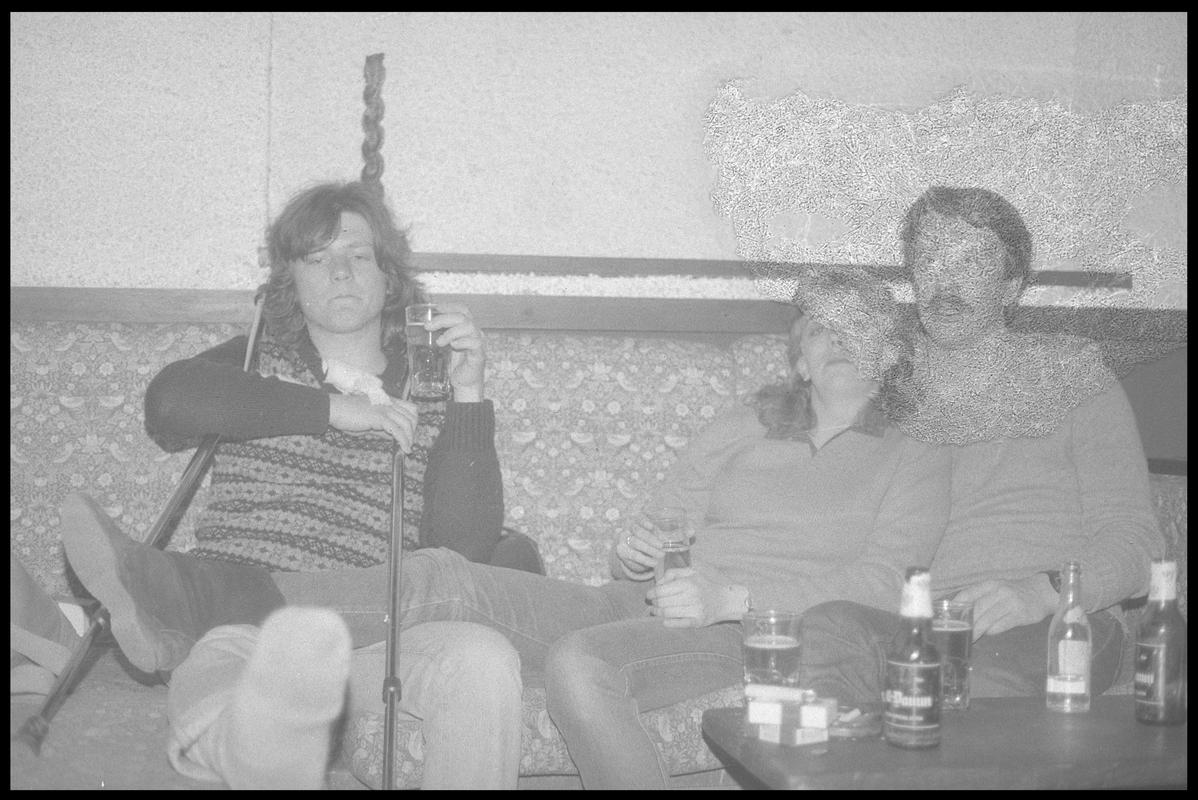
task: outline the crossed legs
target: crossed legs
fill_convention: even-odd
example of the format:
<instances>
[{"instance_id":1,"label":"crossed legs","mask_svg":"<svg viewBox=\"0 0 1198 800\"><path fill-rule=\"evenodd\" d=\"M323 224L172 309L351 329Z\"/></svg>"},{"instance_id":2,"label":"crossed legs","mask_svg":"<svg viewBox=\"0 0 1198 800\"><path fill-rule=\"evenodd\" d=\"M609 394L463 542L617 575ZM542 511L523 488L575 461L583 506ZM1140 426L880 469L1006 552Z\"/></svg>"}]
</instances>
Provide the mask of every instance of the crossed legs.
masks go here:
<instances>
[{"instance_id":1,"label":"crossed legs","mask_svg":"<svg viewBox=\"0 0 1198 800\"><path fill-rule=\"evenodd\" d=\"M345 615L319 601L320 591L285 600L270 572L160 551L129 539L90 498L73 494L63 505L63 539L70 562L86 587L111 611L113 635L133 664L146 671L171 670L169 756L178 770L195 777L224 780L234 787L314 788L323 785L334 721L341 714L348 689L352 646L385 641L385 569L345 570L362 603L347 599ZM424 720L427 788L514 788L520 755L521 678L519 657L502 634L460 620L405 627L400 640L401 709ZM362 677L375 670L377 685L350 694L382 705L382 655L376 647L360 656L367 665L352 671ZM415 592L428 600L454 594L452 585ZM336 606L339 583L335 579L323 594ZM445 602L431 602L426 612L436 618ZM504 569L497 572L534 578L531 573ZM280 579L291 577L307 583L298 573L277 573Z\"/></svg>"}]
</instances>

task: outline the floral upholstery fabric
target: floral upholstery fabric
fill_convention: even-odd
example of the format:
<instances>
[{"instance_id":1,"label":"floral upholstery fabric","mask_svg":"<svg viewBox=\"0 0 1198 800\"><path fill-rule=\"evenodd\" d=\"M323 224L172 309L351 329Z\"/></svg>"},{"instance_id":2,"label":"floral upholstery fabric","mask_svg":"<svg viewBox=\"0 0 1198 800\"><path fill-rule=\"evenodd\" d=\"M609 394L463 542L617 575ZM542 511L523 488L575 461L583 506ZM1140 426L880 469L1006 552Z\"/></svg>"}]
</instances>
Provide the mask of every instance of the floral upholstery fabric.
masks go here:
<instances>
[{"instance_id":1,"label":"floral upholstery fabric","mask_svg":"<svg viewBox=\"0 0 1198 800\"><path fill-rule=\"evenodd\" d=\"M548 334L489 334L487 392L496 406L496 442L504 477L505 504L508 524L536 538L550 576L596 585L610 578L607 566L611 543L627 532L631 517L645 506L683 446L734 400L734 378L727 348L698 342Z\"/></svg>"},{"instance_id":2,"label":"floral upholstery fabric","mask_svg":"<svg viewBox=\"0 0 1198 800\"><path fill-rule=\"evenodd\" d=\"M243 332L236 325L76 323L12 323L10 329L10 548L42 586L55 595L71 594L59 538L59 505L68 492L88 492L132 535L145 537L172 492L192 453L167 454L151 441L144 429L143 394L151 378L165 364L197 353ZM168 547L185 551L195 543L187 516ZM200 507L202 495L193 500L191 510Z\"/></svg>"},{"instance_id":3,"label":"floral upholstery fabric","mask_svg":"<svg viewBox=\"0 0 1198 800\"><path fill-rule=\"evenodd\" d=\"M506 523L536 539L550 576L596 585L608 579L608 549L649 499L682 448L709 421L762 386L783 380L787 373L785 336L750 335L727 343L664 337L489 332L487 392L497 407L496 442L504 477ZM242 333L238 326L220 324L12 323L10 330L10 539L12 551L41 584L54 594L68 595L71 589L59 540L59 503L69 491L91 493L127 531L144 537L172 492L192 453L164 454L145 434L141 398L150 379L166 363L191 355ZM719 770L719 764L703 742L698 726L703 709L740 703L740 687L733 687L644 716L673 775ZM560 736L545 713L543 690L526 689L522 775L575 775ZM1187 479L1153 475L1154 498L1172 554L1179 559L1182 604L1185 609ZM382 710L351 719L345 739L353 773L368 785L381 785ZM419 787L423 755L418 722L401 721L396 776L401 787ZM201 488L168 547L185 551L194 544L190 523L206 492Z\"/></svg>"},{"instance_id":4,"label":"floral upholstery fabric","mask_svg":"<svg viewBox=\"0 0 1198 800\"><path fill-rule=\"evenodd\" d=\"M646 729L666 758L667 765L672 775L721 770L721 764L702 739L701 728L702 712L708 709L737 705L743 702L743 692L739 685L706 694L687 702L642 715ZM544 689L530 687L524 694L521 776L577 775L560 734L547 716ZM347 738L350 771L363 783L375 789L382 787L383 714L357 714L350 720ZM397 724L397 748L394 773L397 786L408 788L421 785L423 756L419 722L401 719Z\"/></svg>"}]
</instances>

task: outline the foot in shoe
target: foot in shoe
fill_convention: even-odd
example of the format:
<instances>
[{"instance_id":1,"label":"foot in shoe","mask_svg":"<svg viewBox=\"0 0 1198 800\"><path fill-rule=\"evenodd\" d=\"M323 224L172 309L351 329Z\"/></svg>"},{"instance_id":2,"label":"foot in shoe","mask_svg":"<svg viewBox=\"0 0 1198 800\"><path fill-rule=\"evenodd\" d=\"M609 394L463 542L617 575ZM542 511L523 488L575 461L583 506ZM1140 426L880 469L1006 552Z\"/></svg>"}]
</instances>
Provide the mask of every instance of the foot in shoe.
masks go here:
<instances>
[{"instance_id":1,"label":"foot in shoe","mask_svg":"<svg viewBox=\"0 0 1198 800\"><path fill-rule=\"evenodd\" d=\"M165 556L150 546L133 541L114 523L94 500L84 494L72 493L64 499L61 510L62 529L61 534L68 561L85 588L107 608L111 621L112 632L125 655L136 668L149 672L173 669L186 655L192 642L180 632L162 624L148 609L156 607L164 599L148 596L138 572L148 573L170 569Z\"/></svg>"},{"instance_id":2,"label":"foot in shoe","mask_svg":"<svg viewBox=\"0 0 1198 800\"><path fill-rule=\"evenodd\" d=\"M351 643L349 632L339 615L325 608L288 607L273 613L264 624L253 654L238 685L228 713L232 714L229 743L231 758L225 778L231 789L323 789L332 740L333 725L343 709L349 674Z\"/></svg>"}]
</instances>

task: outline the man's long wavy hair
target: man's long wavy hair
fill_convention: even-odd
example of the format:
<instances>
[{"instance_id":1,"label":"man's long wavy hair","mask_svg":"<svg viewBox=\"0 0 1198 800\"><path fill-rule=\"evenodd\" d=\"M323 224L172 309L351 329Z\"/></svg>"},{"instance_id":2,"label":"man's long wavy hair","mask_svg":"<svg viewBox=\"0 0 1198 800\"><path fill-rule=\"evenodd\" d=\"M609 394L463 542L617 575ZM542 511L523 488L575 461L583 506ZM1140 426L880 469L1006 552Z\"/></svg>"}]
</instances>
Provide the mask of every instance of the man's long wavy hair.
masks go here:
<instances>
[{"instance_id":1,"label":"man's long wavy hair","mask_svg":"<svg viewBox=\"0 0 1198 800\"><path fill-rule=\"evenodd\" d=\"M293 262L327 246L340 232L341 215L346 212L359 214L367 221L373 234L376 263L386 278L386 296L382 313L382 348L389 358L404 351L404 308L411 303L425 301L425 294L410 265L411 252L406 233L397 226L380 191L361 182L323 182L306 189L292 198L268 229L267 238L269 276L258 292L264 303L263 312L265 332L284 345L295 348L306 331L307 324L296 296L292 267Z\"/></svg>"}]
</instances>

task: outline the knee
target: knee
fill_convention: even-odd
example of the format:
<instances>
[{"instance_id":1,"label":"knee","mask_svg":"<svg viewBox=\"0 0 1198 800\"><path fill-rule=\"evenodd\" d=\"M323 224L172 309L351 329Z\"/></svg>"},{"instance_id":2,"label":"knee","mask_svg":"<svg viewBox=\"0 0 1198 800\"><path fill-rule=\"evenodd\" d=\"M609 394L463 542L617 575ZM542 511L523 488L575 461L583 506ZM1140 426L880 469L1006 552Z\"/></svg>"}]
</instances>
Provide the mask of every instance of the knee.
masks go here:
<instances>
[{"instance_id":1,"label":"knee","mask_svg":"<svg viewBox=\"0 0 1198 800\"><path fill-rule=\"evenodd\" d=\"M440 656L440 670L447 680L450 689L459 695L471 697L480 704L519 705L523 689L519 654L505 636L495 630L471 624L469 633L447 642Z\"/></svg>"},{"instance_id":2,"label":"knee","mask_svg":"<svg viewBox=\"0 0 1198 800\"><path fill-rule=\"evenodd\" d=\"M422 572L431 572L452 573L456 571L458 562L467 560L461 554L448 548L436 547L424 547L405 554L404 564L414 570Z\"/></svg>"},{"instance_id":3,"label":"knee","mask_svg":"<svg viewBox=\"0 0 1198 800\"><path fill-rule=\"evenodd\" d=\"M881 646L883 652L893 633L880 611L849 601L831 601L816 606L803 613L799 629L801 660L806 665L835 663L846 658L875 658Z\"/></svg>"},{"instance_id":4,"label":"knee","mask_svg":"<svg viewBox=\"0 0 1198 800\"><path fill-rule=\"evenodd\" d=\"M803 638L813 637L834 636L838 638L849 636L854 632L864 629L866 608L856 603L838 600L826 602L813 607L803 613L800 623L800 633Z\"/></svg>"},{"instance_id":5,"label":"knee","mask_svg":"<svg viewBox=\"0 0 1198 800\"><path fill-rule=\"evenodd\" d=\"M570 634L561 638L550 647L545 660L545 686L547 703L557 712L573 709L585 709L598 696L614 693L622 695L627 692L627 684L619 670L591 648L582 635Z\"/></svg>"},{"instance_id":6,"label":"knee","mask_svg":"<svg viewBox=\"0 0 1198 800\"><path fill-rule=\"evenodd\" d=\"M405 554L403 564L403 580L419 593L432 589L442 589L451 588L455 591L471 582L468 559L456 551L441 547L422 548Z\"/></svg>"}]
</instances>

